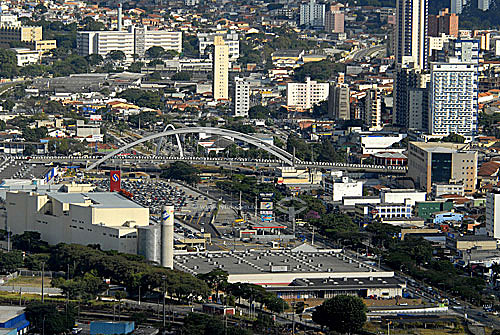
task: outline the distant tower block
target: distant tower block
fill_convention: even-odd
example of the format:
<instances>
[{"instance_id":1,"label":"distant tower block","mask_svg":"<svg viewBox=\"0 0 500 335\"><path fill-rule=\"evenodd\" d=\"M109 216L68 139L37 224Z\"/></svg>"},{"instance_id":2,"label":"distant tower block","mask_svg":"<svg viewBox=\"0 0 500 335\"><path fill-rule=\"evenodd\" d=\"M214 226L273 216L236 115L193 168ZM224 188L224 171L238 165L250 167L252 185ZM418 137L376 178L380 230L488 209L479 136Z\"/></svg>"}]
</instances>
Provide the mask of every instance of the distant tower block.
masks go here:
<instances>
[{"instance_id":1,"label":"distant tower block","mask_svg":"<svg viewBox=\"0 0 500 335\"><path fill-rule=\"evenodd\" d=\"M161 239L161 265L166 268L173 269L174 242L174 206L162 206Z\"/></svg>"},{"instance_id":2,"label":"distant tower block","mask_svg":"<svg viewBox=\"0 0 500 335\"><path fill-rule=\"evenodd\" d=\"M122 3L118 4L118 17L117 30L120 31L122 30L122 23L123 19L122 8Z\"/></svg>"}]
</instances>

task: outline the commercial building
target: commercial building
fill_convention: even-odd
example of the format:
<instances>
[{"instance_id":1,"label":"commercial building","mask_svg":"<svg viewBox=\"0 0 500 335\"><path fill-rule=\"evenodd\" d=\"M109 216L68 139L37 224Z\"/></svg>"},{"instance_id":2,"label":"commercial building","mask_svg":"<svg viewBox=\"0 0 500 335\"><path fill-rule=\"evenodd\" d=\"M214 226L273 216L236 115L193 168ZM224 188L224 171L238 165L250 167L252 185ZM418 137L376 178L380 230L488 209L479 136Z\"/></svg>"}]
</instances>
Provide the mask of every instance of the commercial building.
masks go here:
<instances>
[{"instance_id":1,"label":"commercial building","mask_svg":"<svg viewBox=\"0 0 500 335\"><path fill-rule=\"evenodd\" d=\"M463 220L464 215L460 213L458 213L451 211L446 211L442 212L432 213L432 223L437 224L442 224L448 222L459 222Z\"/></svg>"},{"instance_id":2,"label":"commercial building","mask_svg":"<svg viewBox=\"0 0 500 335\"><path fill-rule=\"evenodd\" d=\"M413 128L426 131L428 127L428 111L428 99L427 88L430 77L421 68L406 67L395 71L394 111L393 122L407 128Z\"/></svg>"},{"instance_id":3,"label":"commercial building","mask_svg":"<svg viewBox=\"0 0 500 335\"><path fill-rule=\"evenodd\" d=\"M120 252L137 254L137 227L149 226L149 210L133 202L114 192L110 193L106 192L44 192L40 191L32 192L16 192L7 192L6 201L7 225L14 234L21 234L26 231L36 231L41 234L41 238L51 244L63 243L90 244L98 244L104 250L115 250Z\"/></svg>"},{"instance_id":4,"label":"commercial building","mask_svg":"<svg viewBox=\"0 0 500 335\"><path fill-rule=\"evenodd\" d=\"M394 123L408 128L408 105L404 103L406 102L408 93L407 89L413 85L408 85L408 78L404 77L408 75L408 71L413 72L419 72L427 68L428 45L428 0L398 0L396 4L396 19L394 51L395 55L395 114Z\"/></svg>"},{"instance_id":5,"label":"commercial building","mask_svg":"<svg viewBox=\"0 0 500 335\"><path fill-rule=\"evenodd\" d=\"M453 201L422 201L420 202L416 202L415 207L415 212L416 216L427 220L431 219L432 215L435 213L447 211L451 211L453 207Z\"/></svg>"},{"instance_id":6,"label":"commercial building","mask_svg":"<svg viewBox=\"0 0 500 335\"><path fill-rule=\"evenodd\" d=\"M388 219L393 218L408 218L412 217L412 205L410 200L406 200L402 203L388 203L366 204L357 204L355 207L355 212L357 217L362 220L365 220L365 222L370 222L374 220Z\"/></svg>"},{"instance_id":7,"label":"commercial building","mask_svg":"<svg viewBox=\"0 0 500 335\"><path fill-rule=\"evenodd\" d=\"M364 118L363 116L365 126L371 131L375 131L383 129L382 121L381 100L377 88L368 90L364 100Z\"/></svg>"},{"instance_id":8,"label":"commercial building","mask_svg":"<svg viewBox=\"0 0 500 335\"><path fill-rule=\"evenodd\" d=\"M344 197L348 196L353 197L359 197L363 196L363 181L357 180L353 180L346 176L340 177L341 178L331 175L325 177L323 181L324 188L326 193L330 196L332 201L342 201Z\"/></svg>"},{"instance_id":9,"label":"commercial building","mask_svg":"<svg viewBox=\"0 0 500 335\"><path fill-rule=\"evenodd\" d=\"M476 66L471 63L433 63L431 67L429 133L435 135L446 136L453 133L471 138L476 135L478 122L478 94Z\"/></svg>"},{"instance_id":10,"label":"commercial building","mask_svg":"<svg viewBox=\"0 0 500 335\"><path fill-rule=\"evenodd\" d=\"M461 14L463 10L463 8L465 1L463 0L451 0L450 7L451 7L450 11L454 14Z\"/></svg>"},{"instance_id":11,"label":"commercial building","mask_svg":"<svg viewBox=\"0 0 500 335\"><path fill-rule=\"evenodd\" d=\"M325 14L325 31L329 32L338 33L344 33L344 20L345 22L344 13L340 11L344 6L340 4L332 4Z\"/></svg>"},{"instance_id":12,"label":"commercial building","mask_svg":"<svg viewBox=\"0 0 500 335\"><path fill-rule=\"evenodd\" d=\"M300 4L300 16L299 25L309 27L323 27L325 24L325 4L318 4L315 0L311 0L307 3Z\"/></svg>"},{"instance_id":13,"label":"commercial building","mask_svg":"<svg viewBox=\"0 0 500 335\"><path fill-rule=\"evenodd\" d=\"M26 318L24 311L25 307L9 306L0 306L0 334L5 335L20 335L27 334L29 328L30 322Z\"/></svg>"},{"instance_id":14,"label":"commercial building","mask_svg":"<svg viewBox=\"0 0 500 335\"><path fill-rule=\"evenodd\" d=\"M460 252L465 252L469 250L474 249L478 251L493 250L497 250L497 242L494 238L486 236L478 235L467 235L461 236L457 234L448 234L446 241L447 247L453 250Z\"/></svg>"},{"instance_id":15,"label":"commercial building","mask_svg":"<svg viewBox=\"0 0 500 335\"><path fill-rule=\"evenodd\" d=\"M214 43L213 66L213 97L215 101L229 98L228 93L228 84L229 76L228 72L229 66L229 49L221 35L214 36Z\"/></svg>"},{"instance_id":16,"label":"commercial building","mask_svg":"<svg viewBox=\"0 0 500 335\"><path fill-rule=\"evenodd\" d=\"M346 84L338 84L336 85L330 85L329 92L328 100L328 104L329 114L333 116L334 119L339 120L350 120L350 87Z\"/></svg>"},{"instance_id":17,"label":"commercial building","mask_svg":"<svg viewBox=\"0 0 500 335\"><path fill-rule=\"evenodd\" d=\"M371 156L373 160L373 164L375 165L392 166L406 166L407 164L407 158L404 154L397 152L393 152L387 151L389 152L381 152L373 154Z\"/></svg>"},{"instance_id":18,"label":"commercial building","mask_svg":"<svg viewBox=\"0 0 500 335\"><path fill-rule=\"evenodd\" d=\"M407 136L404 134L360 134L360 141L362 150L362 154L375 154L381 152L389 151L397 152L396 148L392 148L393 144L397 143L403 140Z\"/></svg>"},{"instance_id":19,"label":"commercial building","mask_svg":"<svg viewBox=\"0 0 500 335\"><path fill-rule=\"evenodd\" d=\"M234 117L248 117L248 112L250 108L250 83L242 78L236 77L234 83L234 97L233 101L234 111Z\"/></svg>"},{"instance_id":20,"label":"commercial building","mask_svg":"<svg viewBox=\"0 0 500 335\"><path fill-rule=\"evenodd\" d=\"M444 195L451 194L463 196L465 195L465 191L464 186L462 183L450 182L452 183L433 183L432 188L432 195L435 199Z\"/></svg>"},{"instance_id":21,"label":"commercial building","mask_svg":"<svg viewBox=\"0 0 500 335\"><path fill-rule=\"evenodd\" d=\"M428 30L428 35L431 36L438 37L444 34L450 36L458 37L459 17L455 14L460 14L462 10L462 0L451 0L452 7L451 10L451 14L447 8L441 10L438 15L429 15L428 22L429 27ZM453 7L455 4L456 8Z\"/></svg>"},{"instance_id":22,"label":"commercial building","mask_svg":"<svg viewBox=\"0 0 500 335\"><path fill-rule=\"evenodd\" d=\"M412 178L416 185L431 194L433 183L448 183L452 182L463 183L464 187L465 193L474 193L476 189L477 175L477 160L478 155L477 151L466 150L466 144L425 142L409 142L408 153L408 177Z\"/></svg>"},{"instance_id":23,"label":"commercial building","mask_svg":"<svg viewBox=\"0 0 500 335\"><path fill-rule=\"evenodd\" d=\"M313 81L307 76L305 83L287 83L287 106L302 110L307 110L312 109L314 105L318 104L323 101L327 100L329 95L329 83L320 83Z\"/></svg>"},{"instance_id":24,"label":"commercial building","mask_svg":"<svg viewBox=\"0 0 500 335\"><path fill-rule=\"evenodd\" d=\"M221 269L228 272L228 282L233 283L237 282L257 284L267 287L278 286L289 286L295 279L324 279L331 278L341 280L353 278L368 280L372 277L393 278L395 274L391 271L384 271L365 263L338 250L328 249L319 249L309 246L302 245L303 249L273 250L269 249L263 251L257 250L209 252L201 252L175 255L174 268L195 275L209 272L214 269Z\"/></svg>"},{"instance_id":25,"label":"commercial building","mask_svg":"<svg viewBox=\"0 0 500 335\"><path fill-rule=\"evenodd\" d=\"M414 206L416 202L426 201L426 192L422 192L411 189L391 189L389 190L384 190L380 193L381 203L402 203L406 201L412 206Z\"/></svg>"},{"instance_id":26,"label":"commercial building","mask_svg":"<svg viewBox=\"0 0 500 335\"><path fill-rule=\"evenodd\" d=\"M112 51L122 51L129 60L135 55L142 57L148 49L154 46L162 47L165 50L173 50L179 53L182 51L182 32L163 30L150 30L146 27L129 27L129 31L82 31L77 33L77 51L80 56L86 56L92 54L97 54L105 56Z\"/></svg>"},{"instance_id":27,"label":"commercial building","mask_svg":"<svg viewBox=\"0 0 500 335\"><path fill-rule=\"evenodd\" d=\"M277 184L290 185L319 185L322 180L322 175L321 171L316 170L307 168L300 169L293 167L278 167L275 171L277 179Z\"/></svg>"},{"instance_id":28,"label":"commercial building","mask_svg":"<svg viewBox=\"0 0 500 335\"><path fill-rule=\"evenodd\" d=\"M486 198L485 214L486 220L486 229L488 236L492 237L496 239L500 239L500 193L498 190L494 190L491 192L487 193Z\"/></svg>"},{"instance_id":29,"label":"commercial building","mask_svg":"<svg viewBox=\"0 0 500 335\"><path fill-rule=\"evenodd\" d=\"M199 52L201 56L206 52L206 48L214 45L215 36L222 36L224 42L228 47L228 53L230 61L236 61L239 57L239 36L236 32L231 32L226 34L222 33L198 33L197 35L199 42ZM211 54L208 56L212 56Z\"/></svg>"}]
</instances>

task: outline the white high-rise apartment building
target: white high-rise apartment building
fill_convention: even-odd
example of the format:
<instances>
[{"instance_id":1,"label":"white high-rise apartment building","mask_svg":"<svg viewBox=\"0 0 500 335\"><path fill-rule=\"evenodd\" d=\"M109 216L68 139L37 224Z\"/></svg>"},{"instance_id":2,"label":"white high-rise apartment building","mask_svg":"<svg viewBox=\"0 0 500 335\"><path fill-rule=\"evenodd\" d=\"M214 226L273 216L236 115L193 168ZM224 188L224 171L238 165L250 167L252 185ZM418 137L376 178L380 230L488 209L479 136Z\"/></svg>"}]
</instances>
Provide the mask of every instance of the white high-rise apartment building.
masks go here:
<instances>
[{"instance_id":1,"label":"white high-rise apartment building","mask_svg":"<svg viewBox=\"0 0 500 335\"><path fill-rule=\"evenodd\" d=\"M219 35L223 37L224 43L228 46L229 52L229 57L231 61L236 61L239 57L239 35L234 32L225 34L211 33L201 33L197 34L199 42L199 52L201 56L205 53L205 49L209 46L214 45L214 40L215 36Z\"/></svg>"},{"instance_id":2,"label":"white high-rise apartment building","mask_svg":"<svg viewBox=\"0 0 500 335\"><path fill-rule=\"evenodd\" d=\"M148 49L154 46L161 47L166 50L173 50L179 53L182 52L182 33L177 31L157 30L150 30L145 27L136 28L131 26L128 31L83 31L77 33L77 51L80 56L86 56L92 54L97 54L105 56L112 51L119 50L124 52L127 58L132 58L134 54L142 57Z\"/></svg>"},{"instance_id":3,"label":"white high-rise apartment building","mask_svg":"<svg viewBox=\"0 0 500 335\"><path fill-rule=\"evenodd\" d=\"M213 97L215 101L222 99L228 99L228 84L229 54L229 49L224 40L223 37L218 35L219 36L215 36L214 43L213 66Z\"/></svg>"},{"instance_id":4,"label":"white high-rise apartment building","mask_svg":"<svg viewBox=\"0 0 500 335\"><path fill-rule=\"evenodd\" d=\"M485 11L489 10L490 4L490 0L478 0L478 9Z\"/></svg>"},{"instance_id":5,"label":"white high-rise apartment building","mask_svg":"<svg viewBox=\"0 0 500 335\"><path fill-rule=\"evenodd\" d=\"M433 63L431 66L429 131L432 135L441 135L446 136L452 133L470 137L474 136L477 132L478 110L478 89L476 69L476 65L472 63Z\"/></svg>"},{"instance_id":6,"label":"white high-rise apartment building","mask_svg":"<svg viewBox=\"0 0 500 335\"><path fill-rule=\"evenodd\" d=\"M323 101L327 100L329 95L329 83L319 83L315 81L311 81L308 76L305 83L287 83L287 106L304 110L309 109Z\"/></svg>"},{"instance_id":7,"label":"white high-rise apartment building","mask_svg":"<svg viewBox=\"0 0 500 335\"><path fill-rule=\"evenodd\" d=\"M370 131L375 131L383 129L381 114L381 100L378 91L375 89L369 89L365 98L364 115L363 115L365 125L369 128Z\"/></svg>"},{"instance_id":8,"label":"white high-rise apartment building","mask_svg":"<svg viewBox=\"0 0 500 335\"><path fill-rule=\"evenodd\" d=\"M451 0L450 7L451 7L450 12L456 14L461 14L463 9L463 6L464 4L462 0Z\"/></svg>"},{"instance_id":9,"label":"white high-rise apartment building","mask_svg":"<svg viewBox=\"0 0 500 335\"><path fill-rule=\"evenodd\" d=\"M310 0L310 2L301 4L300 7L300 19L299 24L302 26L307 26L320 27L325 25L325 4L317 4L315 0Z\"/></svg>"},{"instance_id":10,"label":"white high-rise apartment building","mask_svg":"<svg viewBox=\"0 0 500 335\"><path fill-rule=\"evenodd\" d=\"M486 200L485 212L486 222L486 229L488 236L492 237L496 239L500 239L500 193L496 190L490 193L487 193Z\"/></svg>"},{"instance_id":11,"label":"white high-rise apartment building","mask_svg":"<svg viewBox=\"0 0 500 335\"><path fill-rule=\"evenodd\" d=\"M250 108L250 83L246 81L242 78L237 77L235 78L234 101L233 99L234 107L234 117L248 117L248 112Z\"/></svg>"}]
</instances>

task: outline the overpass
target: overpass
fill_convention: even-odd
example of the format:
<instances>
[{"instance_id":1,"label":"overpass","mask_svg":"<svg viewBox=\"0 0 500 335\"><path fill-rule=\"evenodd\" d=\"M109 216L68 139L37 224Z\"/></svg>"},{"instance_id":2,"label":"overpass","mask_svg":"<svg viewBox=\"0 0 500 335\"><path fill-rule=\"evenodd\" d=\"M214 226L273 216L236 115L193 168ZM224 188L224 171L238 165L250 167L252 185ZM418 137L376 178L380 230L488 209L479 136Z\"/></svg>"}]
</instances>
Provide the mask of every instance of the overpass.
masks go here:
<instances>
[{"instance_id":1,"label":"overpass","mask_svg":"<svg viewBox=\"0 0 500 335\"><path fill-rule=\"evenodd\" d=\"M223 165L257 167L277 167L285 165L283 161L276 159L257 159L235 158L209 157L185 157L154 155L133 155L121 156L119 155L112 157L108 160L111 165L130 165L151 166L178 161L183 161L195 164L199 164L215 166ZM327 170L342 170L352 172L368 172L398 174L406 174L407 168L404 166L391 166L360 164L324 162L313 162L302 161L294 163L297 168L305 167L318 168L323 168ZM65 165L78 165L84 167L94 164L102 158L102 156L32 156L26 159L28 163L50 163L52 162Z\"/></svg>"}]
</instances>

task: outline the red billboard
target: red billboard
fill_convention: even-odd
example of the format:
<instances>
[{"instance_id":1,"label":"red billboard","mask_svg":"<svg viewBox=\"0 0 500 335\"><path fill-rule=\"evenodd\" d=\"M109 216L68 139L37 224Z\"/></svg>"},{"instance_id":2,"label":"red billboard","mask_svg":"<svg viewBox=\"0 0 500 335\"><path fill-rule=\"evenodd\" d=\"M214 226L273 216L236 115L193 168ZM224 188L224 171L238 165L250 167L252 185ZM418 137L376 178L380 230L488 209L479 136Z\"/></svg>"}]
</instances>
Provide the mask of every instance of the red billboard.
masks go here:
<instances>
[{"instance_id":1,"label":"red billboard","mask_svg":"<svg viewBox=\"0 0 500 335\"><path fill-rule=\"evenodd\" d=\"M120 191L121 189L121 180L120 171L116 170L112 170L111 172L110 170L110 192Z\"/></svg>"}]
</instances>

